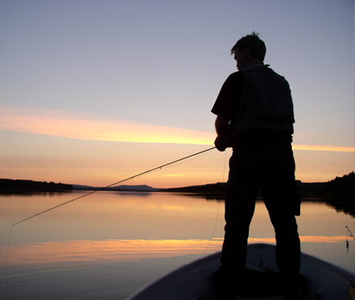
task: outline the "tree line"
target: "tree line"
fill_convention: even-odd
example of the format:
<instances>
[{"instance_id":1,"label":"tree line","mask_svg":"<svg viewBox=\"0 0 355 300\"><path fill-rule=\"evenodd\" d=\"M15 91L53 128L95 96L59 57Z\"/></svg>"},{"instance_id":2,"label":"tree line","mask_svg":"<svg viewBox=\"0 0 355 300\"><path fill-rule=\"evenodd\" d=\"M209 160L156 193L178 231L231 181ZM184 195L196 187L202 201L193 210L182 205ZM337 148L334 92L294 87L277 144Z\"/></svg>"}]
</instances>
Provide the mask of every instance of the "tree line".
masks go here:
<instances>
[{"instance_id":1,"label":"tree line","mask_svg":"<svg viewBox=\"0 0 355 300\"><path fill-rule=\"evenodd\" d=\"M58 183L27 180L0 179L0 192L4 193L9 192L53 192L68 191L73 190L73 185Z\"/></svg>"}]
</instances>

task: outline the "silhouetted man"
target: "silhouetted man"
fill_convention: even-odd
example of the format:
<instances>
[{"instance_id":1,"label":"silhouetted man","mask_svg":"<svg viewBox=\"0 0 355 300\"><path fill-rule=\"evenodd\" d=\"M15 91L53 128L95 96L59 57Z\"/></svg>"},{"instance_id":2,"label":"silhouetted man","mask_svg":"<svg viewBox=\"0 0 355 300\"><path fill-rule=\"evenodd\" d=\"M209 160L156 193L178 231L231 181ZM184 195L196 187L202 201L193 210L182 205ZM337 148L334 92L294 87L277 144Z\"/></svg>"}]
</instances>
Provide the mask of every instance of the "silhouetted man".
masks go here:
<instances>
[{"instance_id":1,"label":"silhouetted man","mask_svg":"<svg viewBox=\"0 0 355 300\"><path fill-rule=\"evenodd\" d=\"M298 290L297 283L300 265L300 243L295 216L300 214L300 203L294 176L295 165L291 143L292 139L294 118L291 92L287 81L263 63L266 52L265 44L254 32L242 38L234 45L231 51L237 63L238 72L231 74L224 83L211 112L217 115L215 126L217 134L215 145L219 151L223 151L228 147L233 147L233 154L230 160L227 197L225 203L225 233L221 260L222 266L215 276L220 278L219 283L224 297L233 297L235 292L236 280L245 267L247 251L247 243L250 223L254 212L256 199L260 189L274 229L276 237L276 261L284 282L285 291L284 298L295 298Z\"/></svg>"}]
</instances>

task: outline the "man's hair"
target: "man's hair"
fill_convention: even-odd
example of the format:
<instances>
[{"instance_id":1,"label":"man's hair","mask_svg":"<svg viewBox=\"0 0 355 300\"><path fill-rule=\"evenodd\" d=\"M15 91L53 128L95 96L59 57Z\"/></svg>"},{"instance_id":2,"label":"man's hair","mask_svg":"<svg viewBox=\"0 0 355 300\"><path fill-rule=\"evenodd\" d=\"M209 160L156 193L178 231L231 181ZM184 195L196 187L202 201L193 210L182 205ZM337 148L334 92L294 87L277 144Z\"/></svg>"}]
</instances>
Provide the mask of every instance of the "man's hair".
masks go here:
<instances>
[{"instance_id":1,"label":"man's hair","mask_svg":"<svg viewBox=\"0 0 355 300\"><path fill-rule=\"evenodd\" d=\"M258 37L258 33L253 32L249 35L247 35L239 40L237 42L232 48L231 50L231 54L234 54L237 50L242 52L247 49L251 52L252 57L257 58L264 60L266 52L266 47L264 42Z\"/></svg>"}]
</instances>

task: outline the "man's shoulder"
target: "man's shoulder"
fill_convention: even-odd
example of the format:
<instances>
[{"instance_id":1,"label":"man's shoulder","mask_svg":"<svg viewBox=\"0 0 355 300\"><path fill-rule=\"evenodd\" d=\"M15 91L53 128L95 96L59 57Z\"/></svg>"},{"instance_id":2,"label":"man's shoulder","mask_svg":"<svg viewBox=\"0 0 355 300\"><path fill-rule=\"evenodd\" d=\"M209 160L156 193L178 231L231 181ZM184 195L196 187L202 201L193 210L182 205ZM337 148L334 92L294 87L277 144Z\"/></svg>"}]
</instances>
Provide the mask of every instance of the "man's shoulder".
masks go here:
<instances>
[{"instance_id":1,"label":"man's shoulder","mask_svg":"<svg viewBox=\"0 0 355 300\"><path fill-rule=\"evenodd\" d=\"M231 83L235 83L239 84L244 82L244 76L246 76L242 73L244 72L239 71L232 73L227 77L226 82Z\"/></svg>"},{"instance_id":2,"label":"man's shoulder","mask_svg":"<svg viewBox=\"0 0 355 300\"><path fill-rule=\"evenodd\" d=\"M267 78L270 79L270 78L274 78L279 80L286 81L285 77L276 72L271 68L270 69L269 65L258 65L260 66L255 66L248 68L242 70L241 72L243 72L245 77Z\"/></svg>"},{"instance_id":3,"label":"man's shoulder","mask_svg":"<svg viewBox=\"0 0 355 300\"><path fill-rule=\"evenodd\" d=\"M244 76L243 72L241 71L237 71L232 73L227 77L230 78L239 78Z\"/></svg>"}]
</instances>

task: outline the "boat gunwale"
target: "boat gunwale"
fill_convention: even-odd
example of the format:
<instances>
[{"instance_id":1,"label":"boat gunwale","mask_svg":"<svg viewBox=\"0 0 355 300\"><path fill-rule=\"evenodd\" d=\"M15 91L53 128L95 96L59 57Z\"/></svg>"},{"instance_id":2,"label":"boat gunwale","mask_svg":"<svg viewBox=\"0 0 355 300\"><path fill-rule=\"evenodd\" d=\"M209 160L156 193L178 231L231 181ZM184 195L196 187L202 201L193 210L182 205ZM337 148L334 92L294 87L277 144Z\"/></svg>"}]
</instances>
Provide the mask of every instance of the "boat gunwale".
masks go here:
<instances>
[{"instance_id":1,"label":"boat gunwale","mask_svg":"<svg viewBox=\"0 0 355 300\"><path fill-rule=\"evenodd\" d=\"M197 268L202 265L219 259L222 251L219 251L196 259L182 265L177 268L141 287L135 292L129 296L126 300L130 300L139 299L138 296L146 292L158 285L162 282L169 280L169 277L174 277L180 272L192 267ZM326 261L310 254L305 253L301 253L301 261L307 261L310 263L301 265L301 274L303 269L302 265L307 265L312 266L309 268L314 268L314 266L326 266L329 272L338 276L346 279L345 284L349 293L351 289L354 289L355 283L355 273L354 273L347 269L332 263ZM275 247L275 244L257 243L252 243L247 246L250 247L255 251L273 251ZM307 280L308 277L311 283L312 279L312 278L308 275L310 274L304 275ZM253 265L250 266L254 267Z\"/></svg>"}]
</instances>

